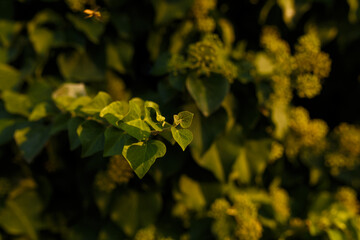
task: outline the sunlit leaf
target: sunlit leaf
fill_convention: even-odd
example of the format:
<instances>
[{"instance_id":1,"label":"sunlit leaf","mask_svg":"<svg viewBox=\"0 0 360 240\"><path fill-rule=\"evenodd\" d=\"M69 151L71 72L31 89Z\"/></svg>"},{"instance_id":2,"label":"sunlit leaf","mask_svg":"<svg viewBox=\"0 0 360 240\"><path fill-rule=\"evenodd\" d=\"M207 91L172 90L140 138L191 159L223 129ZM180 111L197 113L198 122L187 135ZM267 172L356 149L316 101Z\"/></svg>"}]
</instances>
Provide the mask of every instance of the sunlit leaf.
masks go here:
<instances>
[{"instance_id":1,"label":"sunlit leaf","mask_svg":"<svg viewBox=\"0 0 360 240\"><path fill-rule=\"evenodd\" d=\"M112 100L110 95L108 93L100 91L92 100L91 102L81 108L81 111L85 113L90 115L99 114L103 108L104 108L111 103Z\"/></svg>"},{"instance_id":2,"label":"sunlit leaf","mask_svg":"<svg viewBox=\"0 0 360 240\"><path fill-rule=\"evenodd\" d=\"M187 129L178 129L174 127L171 128L172 135L176 142L179 144L183 151L185 151L186 147L190 144L193 138L193 135L191 131Z\"/></svg>"},{"instance_id":3,"label":"sunlit leaf","mask_svg":"<svg viewBox=\"0 0 360 240\"><path fill-rule=\"evenodd\" d=\"M5 107L8 112L14 114L18 114L24 116L29 116L32 105L31 101L27 95L18 93L16 92L8 91L4 91L2 94L2 98L5 104Z\"/></svg>"},{"instance_id":4,"label":"sunlit leaf","mask_svg":"<svg viewBox=\"0 0 360 240\"><path fill-rule=\"evenodd\" d=\"M146 142L142 142L134 143L130 145L126 145L123 150L123 155L127 160L132 168L135 172L139 178L143 178L150 168L154 163L156 159L164 156L166 152L166 148L165 144L160 141L156 140L150 140Z\"/></svg>"},{"instance_id":5,"label":"sunlit leaf","mask_svg":"<svg viewBox=\"0 0 360 240\"><path fill-rule=\"evenodd\" d=\"M183 111L176 115L174 115L174 122L177 126L178 123L183 128L189 128L191 125L194 114L188 111Z\"/></svg>"}]
</instances>

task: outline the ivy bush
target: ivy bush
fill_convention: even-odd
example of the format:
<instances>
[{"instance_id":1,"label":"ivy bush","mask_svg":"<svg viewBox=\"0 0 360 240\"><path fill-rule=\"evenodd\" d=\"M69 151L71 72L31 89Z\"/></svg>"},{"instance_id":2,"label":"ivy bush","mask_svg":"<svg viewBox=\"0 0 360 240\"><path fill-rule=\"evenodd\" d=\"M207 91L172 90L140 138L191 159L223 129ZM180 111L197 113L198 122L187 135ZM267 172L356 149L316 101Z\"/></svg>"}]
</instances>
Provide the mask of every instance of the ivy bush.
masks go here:
<instances>
[{"instance_id":1,"label":"ivy bush","mask_svg":"<svg viewBox=\"0 0 360 240\"><path fill-rule=\"evenodd\" d=\"M360 53L359 4L357 0L342 1L326 0L301 1L297 0L240 1L220 0L161 0L141 1L117 0L0 0L0 154L2 161L0 171L0 239L35 240L106 240L129 239L144 240L197 239L246 240L269 239L360 239L360 216L357 192L360 188L360 87L357 57Z\"/></svg>"}]
</instances>

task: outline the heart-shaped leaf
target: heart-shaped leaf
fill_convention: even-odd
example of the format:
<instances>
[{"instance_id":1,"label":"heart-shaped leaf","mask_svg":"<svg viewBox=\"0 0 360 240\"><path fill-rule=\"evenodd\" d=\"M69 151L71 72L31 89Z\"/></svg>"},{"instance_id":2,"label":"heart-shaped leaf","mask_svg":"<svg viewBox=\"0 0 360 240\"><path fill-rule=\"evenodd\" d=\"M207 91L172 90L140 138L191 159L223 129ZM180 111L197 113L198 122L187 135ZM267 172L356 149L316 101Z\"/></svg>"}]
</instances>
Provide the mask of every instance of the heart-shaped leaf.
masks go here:
<instances>
[{"instance_id":1,"label":"heart-shaped leaf","mask_svg":"<svg viewBox=\"0 0 360 240\"><path fill-rule=\"evenodd\" d=\"M156 159L164 156L166 152L166 148L165 144L160 141L156 140L150 140L146 142L140 142L134 143L130 145L126 145L123 150L123 155L127 160L132 168L140 179L143 178L155 161Z\"/></svg>"}]
</instances>

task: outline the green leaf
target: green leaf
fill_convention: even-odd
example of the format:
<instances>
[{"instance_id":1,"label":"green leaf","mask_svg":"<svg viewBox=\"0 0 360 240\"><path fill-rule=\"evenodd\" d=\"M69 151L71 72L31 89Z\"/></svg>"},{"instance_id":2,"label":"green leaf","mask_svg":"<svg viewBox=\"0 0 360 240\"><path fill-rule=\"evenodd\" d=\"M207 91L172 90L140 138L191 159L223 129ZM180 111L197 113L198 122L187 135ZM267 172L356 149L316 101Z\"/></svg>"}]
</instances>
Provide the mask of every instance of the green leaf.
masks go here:
<instances>
[{"instance_id":1,"label":"green leaf","mask_svg":"<svg viewBox=\"0 0 360 240\"><path fill-rule=\"evenodd\" d=\"M18 22L6 20L0 20L0 41L5 47L9 47L13 42L16 35L17 34L18 34L22 27L22 24ZM5 6L4 9L6 9Z\"/></svg>"},{"instance_id":2,"label":"green leaf","mask_svg":"<svg viewBox=\"0 0 360 240\"><path fill-rule=\"evenodd\" d=\"M61 73L64 78L70 81L88 82L93 81L103 81L105 77L105 62L103 58L104 57L102 52L95 52L96 56L91 56L89 52L81 52L76 51L69 53L63 53L58 55L57 62ZM94 51L97 49L93 49Z\"/></svg>"},{"instance_id":3,"label":"green leaf","mask_svg":"<svg viewBox=\"0 0 360 240\"><path fill-rule=\"evenodd\" d=\"M222 157L216 144L213 144L204 154L200 156L196 151L192 151L192 155L196 163L200 166L212 172L217 179L222 182L226 181L225 180L225 178L224 169L222 164L221 157Z\"/></svg>"},{"instance_id":4,"label":"green leaf","mask_svg":"<svg viewBox=\"0 0 360 240\"><path fill-rule=\"evenodd\" d=\"M326 232L329 238L329 240L343 240L348 239L340 230L336 229L326 229Z\"/></svg>"},{"instance_id":5,"label":"green leaf","mask_svg":"<svg viewBox=\"0 0 360 240\"><path fill-rule=\"evenodd\" d=\"M166 152L166 148L165 144L160 141L156 140L150 140L146 142L142 142L134 143L130 145L126 145L123 150L123 155L127 160L132 168L140 179L143 178L155 161L156 159L164 156Z\"/></svg>"},{"instance_id":6,"label":"green leaf","mask_svg":"<svg viewBox=\"0 0 360 240\"><path fill-rule=\"evenodd\" d=\"M156 222L158 214L159 214L162 206L161 195L157 193L140 193L133 191L128 191L118 195L115 199L113 207L111 211L110 217L112 221L116 224L129 236L135 234L136 230L140 228L145 227ZM130 214L123 214L125 213L132 213Z\"/></svg>"},{"instance_id":7,"label":"green leaf","mask_svg":"<svg viewBox=\"0 0 360 240\"><path fill-rule=\"evenodd\" d=\"M49 53L50 48L53 47L59 46L65 42L65 36L64 32L59 29L57 29L59 25L63 23L62 18L56 13L52 11L47 9L39 13L28 23L27 27L29 35L29 38L33 45L36 52L41 55L45 55ZM47 25L52 25L54 29L50 30L50 29L44 26Z\"/></svg>"},{"instance_id":8,"label":"green leaf","mask_svg":"<svg viewBox=\"0 0 360 240\"><path fill-rule=\"evenodd\" d=\"M183 151L185 151L186 147L190 144L193 139L193 135L191 131L187 129L178 129L174 127L171 127L171 129L172 135L176 142L179 144Z\"/></svg>"},{"instance_id":9,"label":"green leaf","mask_svg":"<svg viewBox=\"0 0 360 240\"><path fill-rule=\"evenodd\" d=\"M245 142L246 153L247 159L252 171L256 177L262 175L263 171L265 170L270 152L272 141L273 140L265 138L263 139L249 140Z\"/></svg>"},{"instance_id":10,"label":"green leaf","mask_svg":"<svg viewBox=\"0 0 360 240\"><path fill-rule=\"evenodd\" d=\"M32 107L32 103L27 95L14 92L6 90L2 94L2 99L4 100L5 106L6 109L9 113L22 115L26 117L29 116L31 107Z\"/></svg>"},{"instance_id":11,"label":"green leaf","mask_svg":"<svg viewBox=\"0 0 360 240\"><path fill-rule=\"evenodd\" d=\"M182 111L184 112L180 112L178 115L174 115L174 124L176 125L181 124L179 125L183 128L189 128L191 125L194 114L188 111Z\"/></svg>"},{"instance_id":12,"label":"green leaf","mask_svg":"<svg viewBox=\"0 0 360 240\"><path fill-rule=\"evenodd\" d=\"M112 198L112 192L107 192L99 190L95 187L93 194L94 194L94 200L100 212L103 217L107 216L107 215L109 211L109 206L111 202Z\"/></svg>"},{"instance_id":13,"label":"green leaf","mask_svg":"<svg viewBox=\"0 0 360 240\"><path fill-rule=\"evenodd\" d=\"M68 102L69 104L65 107L66 111L71 112L80 112L82 108L83 107L87 105L92 101L91 97L87 96L82 96Z\"/></svg>"},{"instance_id":14,"label":"green leaf","mask_svg":"<svg viewBox=\"0 0 360 240\"><path fill-rule=\"evenodd\" d=\"M79 117L74 117L69 120L67 124L68 128L68 135L70 146L70 150L73 150L80 146L81 144L77 131L78 128L84 121L85 120Z\"/></svg>"},{"instance_id":15,"label":"green leaf","mask_svg":"<svg viewBox=\"0 0 360 240\"><path fill-rule=\"evenodd\" d=\"M111 124L115 126L119 126L117 124L118 121L123 119L129 111L129 104L123 101L116 101L114 102L113 102L101 110L100 115L100 117L104 118Z\"/></svg>"},{"instance_id":16,"label":"green leaf","mask_svg":"<svg viewBox=\"0 0 360 240\"><path fill-rule=\"evenodd\" d=\"M146 101L144 105L145 107L145 119L144 119L154 130L158 131L162 131L163 127L162 128L162 123L165 119L166 118L162 116L160 112L158 104L155 103L150 101Z\"/></svg>"},{"instance_id":17,"label":"green leaf","mask_svg":"<svg viewBox=\"0 0 360 240\"><path fill-rule=\"evenodd\" d=\"M170 53L162 53L157 59L155 63L150 72L151 75L157 76L161 76L166 74L167 72L168 74L168 63L171 58L171 57Z\"/></svg>"},{"instance_id":18,"label":"green leaf","mask_svg":"<svg viewBox=\"0 0 360 240\"><path fill-rule=\"evenodd\" d=\"M50 127L48 127L41 125L32 125L32 126L21 129L16 130L14 134L15 141L19 148L25 159L28 163L31 163L34 158L39 154L47 142L50 136Z\"/></svg>"},{"instance_id":19,"label":"green leaf","mask_svg":"<svg viewBox=\"0 0 360 240\"><path fill-rule=\"evenodd\" d=\"M154 3L155 13L156 11L155 24L158 25L167 24L176 19L180 19L184 17L188 12L188 11L192 5L193 2L190 0L179 1L159 0L155 0Z\"/></svg>"},{"instance_id":20,"label":"green leaf","mask_svg":"<svg viewBox=\"0 0 360 240\"><path fill-rule=\"evenodd\" d=\"M140 141L144 140L150 137L151 132L150 128L146 123L144 120L138 119L134 119L136 120L129 121L125 123L124 122L120 122L119 121L118 126L128 134Z\"/></svg>"},{"instance_id":21,"label":"green leaf","mask_svg":"<svg viewBox=\"0 0 360 240\"><path fill-rule=\"evenodd\" d=\"M87 19L71 14L67 14L67 18L72 22L75 28L81 32L82 32L87 36L89 40L98 45L99 41L99 40L105 29L105 24L99 21L95 21L92 19Z\"/></svg>"},{"instance_id":22,"label":"green leaf","mask_svg":"<svg viewBox=\"0 0 360 240\"><path fill-rule=\"evenodd\" d=\"M92 115L96 114L101 112L101 110L111 103L112 100L110 95L108 93L100 91L94 98L91 102L81 108L81 111L87 114Z\"/></svg>"},{"instance_id":23,"label":"green leaf","mask_svg":"<svg viewBox=\"0 0 360 240\"><path fill-rule=\"evenodd\" d=\"M229 91L229 83L227 79L223 76L219 74L211 74L210 77L203 77L201 78L194 75L189 76L186 81L186 85L189 92L193 99L195 100L196 104L204 115L204 116L208 116L218 109Z\"/></svg>"},{"instance_id":24,"label":"green leaf","mask_svg":"<svg viewBox=\"0 0 360 240\"><path fill-rule=\"evenodd\" d=\"M37 104L32 111L29 117L29 121L37 121L43 118L55 113L56 109L53 105L47 102L43 102L38 104Z\"/></svg>"},{"instance_id":25,"label":"green leaf","mask_svg":"<svg viewBox=\"0 0 360 240\"><path fill-rule=\"evenodd\" d=\"M138 98L134 98L129 101L129 110L125 117L121 120L124 122L140 119L145 115L144 105L144 101L142 99Z\"/></svg>"},{"instance_id":26,"label":"green leaf","mask_svg":"<svg viewBox=\"0 0 360 240\"><path fill-rule=\"evenodd\" d=\"M271 143L271 139L266 139L252 140L247 140L245 143L245 147L241 147L239 150L238 155L234 164L233 164L231 176L233 179L237 179L240 183L245 184L250 183L252 177L260 177L263 173L267 165L268 161L268 157L270 153Z\"/></svg>"},{"instance_id":27,"label":"green leaf","mask_svg":"<svg viewBox=\"0 0 360 240\"><path fill-rule=\"evenodd\" d=\"M5 206L0 212L0 224L3 229L8 233L14 235L26 235L32 240L38 240L38 232L42 227L41 214L43 207L41 200L35 191L26 191L19 195L14 198L11 198L6 201Z\"/></svg>"},{"instance_id":28,"label":"green leaf","mask_svg":"<svg viewBox=\"0 0 360 240\"><path fill-rule=\"evenodd\" d=\"M185 108L189 111L195 113L193 119L192 124L189 128L193 134L193 140L191 144L192 152L195 150L200 157L204 153L209 149L213 142L225 129L228 119L226 111L222 108L215 112L210 116L206 118L202 115L194 105L192 105Z\"/></svg>"},{"instance_id":29,"label":"green leaf","mask_svg":"<svg viewBox=\"0 0 360 240\"><path fill-rule=\"evenodd\" d=\"M120 73L124 74L129 71L128 70L132 60L134 52L134 48L133 47L129 42L122 41L118 41L115 43L111 43L111 42L106 45L107 61L108 66L114 69Z\"/></svg>"},{"instance_id":30,"label":"green leaf","mask_svg":"<svg viewBox=\"0 0 360 240\"><path fill-rule=\"evenodd\" d=\"M104 152L103 156L106 157L111 156L118 155L122 154L123 148L130 138L130 136L124 133L124 132L113 127L108 127L105 131L105 139Z\"/></svg>"},{"instance_id":31,"label":"green leaf","mask_svg":"<svg viewBox=\"0 0 360 240\"><path fill-rule=\"evenodd\" d=\"M16 129L24 128L24 127L29 124L26 121L13 119L0 119L0 145L4 144L13 139L14 133Z\"/></svg>"},{"instance_id":32,"label":"green leaf","mask_svg":"<svg viewBox=\"0 0 360 240\"><path fill-rule=\"evenodd\" d=\"M63 113L61 114L57 114L53 119L51 129L51 135L57 134L58 133L62 131L66 131L68 128L68 123L71 118L67 113Z\"/></svg>"},{"instance_id":33,"label":"green leaf","mask_svg":"<svg viewBox=\"0 0 360 240\"><path fill-rule=\"evenodd\" d=\"M201 188L200 184L188 177L184 175L182 175L179 181L180 195L174 197L176 198L180 201L185 204L185 206L189 209L198 211L202 210L205 206L206 205L206 201Z\"/></svg>"},{"instance_id":34,"label":"green leaf","mask_svg":"<svg viewBox=\"0 0 360 240\"><path fill-rule=\"evenodd\" d=\"M239 182L243 184L247 184L250 183L252 174L251 171L250 165L247 158L246 154L246 150L245 148L241 148L239 152L238 156L233 166L233 170L231 175L232 177L238 179Z\"/></svg>"},{"instance_id":35,"label":"green leaf","mask_svg":"<svg viewBox=\"0 0 360 240\"><path fill-rule=\"evenodd\" d=\"M4 64L0 64L0 90L10 90L12 89L20 83L21 77L20 72L16 69L9 65Z\"/></svg>"},{"instance_id":36,"label":"green leaf","mask_svg":"<svg viewBox=\"0 0 360 240\"><path fill-rule=\"evenodd\" d=\"M289 120L288 119L289 114L288 113L288 105L280 102L277 103L276 102L272 108L271 114L271 118L275 126L274 137L278 139L283 139L288 129L288 124Z\"/></svg>"},{"instance_id":37,"label":"green leaf","mask_svg":"<svg viewBox=\"0 0 360 240\"><path fill-rule=\"evenodd\" d=\"M91 120L88 120L84 122L77 128L77 133L82 146L82 157L87 157L92 155L104 149L105 136L104 135L104 126L101 124Z\"/></svg>"}]
</instances>

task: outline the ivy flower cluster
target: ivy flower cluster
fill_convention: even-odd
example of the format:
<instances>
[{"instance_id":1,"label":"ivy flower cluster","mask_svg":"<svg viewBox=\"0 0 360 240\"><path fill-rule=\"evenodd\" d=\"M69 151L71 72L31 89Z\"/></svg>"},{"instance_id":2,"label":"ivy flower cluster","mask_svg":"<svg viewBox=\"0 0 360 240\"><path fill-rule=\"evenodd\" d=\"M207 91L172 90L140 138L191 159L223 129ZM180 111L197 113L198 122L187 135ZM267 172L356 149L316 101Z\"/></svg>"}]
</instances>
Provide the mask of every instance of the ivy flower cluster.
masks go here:
<instances>
[{"instance_id":1,"label":"ivy flower cluster","mask_svg":"<svg viewBox=\"0 0 360 240\"><path fill-rule=\"evenodd\" d=\"M189 45L188 52L188 56L187 60L189 64L190 69L196 70L199 75L203 74L208 75L211 73L218 73L224 75L230 82L236 77L237 73L237 69L235 65L228 59L228 55L225 50L223 44L218 36L214 34L208 34L200 41L193 44Z\"/></svg>"},{"instance_id":2,"label":"ivy flower cluster","mask_svg":"<svg viewBox=\"0 0 360 240\"><path fill-rule=\"evenodd\" d=\"M291 109L290 116L290 128L294 134L289 136L287 140L287 147L286 152L289 157L295 156L299 151L301 147L321 148L326 147L322 145L327 142L325 138L328 132L328 128L327 123L320 119L310 119L309 114L305 108L301 107L296 107Z\"/></svg>"},{"instance_id":3,"label":"ivy flower cluster","mask_svg":"<svg viewBox=\"0 0 360 240\"><path fill-rule=\"evenodd\" d=\"M240 194L235 196L234 200L234 204L231 206L229 202L225 199L217 199L212 205L209 214L210 217L215 218L212 227L212 232L216 235L218 239L233 239L232 236L236 236L237 239L252 240L256 240L261 238L263 229L261 224L257 216L257 209L253 202L244 194Z\"/></svg>"},{"instance_id":4,"label":"ivy flower cluster","mask_svg":"<svg viewBox=\"0 0 360 240\"><path fill-rule=\"evenodd\" d=\"M333 135L334 145L332 148L330 153L326 154L325 158L325 162L326 166L330 167L332 175L338 175L341 169L351 170L359 165L360 151L360 127L346 123L342 123L334 129Z\"/></svg>"},{"instance_id":5,"label":"ivy flower cluster","mask_svg":"<svg viewBox=\"0 0 360 240\"><path fill-rule=\"evenodd\" d=\"M119 185L128 183L129 181L133 176L133 171L127 162L122 155L115 155L110 158L106 171L101 171L96 175L95 182L96 187L100 190L106 192L110 192L116 188L116 184L120 184Z\"/></svg>"}]
</instances>

